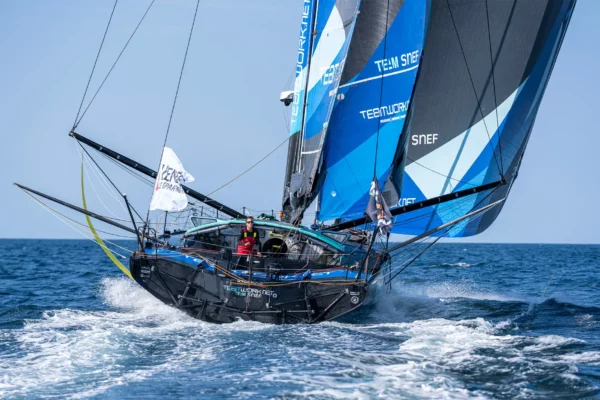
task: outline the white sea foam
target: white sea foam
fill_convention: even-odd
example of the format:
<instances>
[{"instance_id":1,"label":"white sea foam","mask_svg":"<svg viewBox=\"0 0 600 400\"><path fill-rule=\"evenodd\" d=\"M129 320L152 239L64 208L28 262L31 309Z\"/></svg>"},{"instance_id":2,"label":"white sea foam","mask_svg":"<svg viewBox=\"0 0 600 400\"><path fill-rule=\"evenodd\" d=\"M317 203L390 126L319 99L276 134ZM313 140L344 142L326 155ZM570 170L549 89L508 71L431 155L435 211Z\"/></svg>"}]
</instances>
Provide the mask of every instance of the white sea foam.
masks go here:
<instances>
[{"instance_id":1,"label":"white sea foam","mask_svg":"<svg viewBox=\"0 0 600 400\"><path fill-rule=\"evenodd\" d=\"M302 385L303 390L290 390L289 395L338 398L388 398L392 397L427 398L485 398L491 393L502 393L509 397L527 397L533 394L527 386L529 377L551 375L562 376L570 381L577 371L576 363L594 364L600 355L590 352L570 356L542 355L537 349L563 351L565 347L582 341L553 335L536 337L499 335L508 321L494 323L478 318L473 320L456 321L436 319L403 323L385 323L369 325L352 325L333 322L324 324L329 327L311 341L332 343L330 350L315 350L309 341L303 351L305 361L316 360L311 373L302 374L287 372L268 374L263 378L285 387L294 383ZM505 376L506 383L486 383L490 393L481 385L481 390L471 391L460 377L465 373L494 377ZM399 344L391 349L370 351L354 350L352 344L357 341L357 335L361 336L360 342L364 346L371 340L398 338ZM335 365L334 369L322 365Z\"/></svg>"},{"instance_id":2,"label":"white sea foam","mask_svg":"<svg viewBox=\"0 0 600 400\"><path fill-rule=\"evenodd\" d=\"M579 325L586 327L590 327L598 324L598 320L595 320L594 316L590 314L583 314L585 315L580 315L575 317L575 319Z\"/></svg>"},{"instance_id":3,"label":"white sea foam","mask_svg":"<svg viewBox=\"0 0 600 400\"><path fill-rule=\"evenodd\" d=\"M109 278L100 284L100 292L107 304L117 311L85 311L65 309L45 313L40 320L27 321L23 330L15 331L11 339L19 344L21 357L17 360L0 358L0 369L3 373L0 383L0 395L25 396L29 393L53 389L65 396L82 397L97 395L112 387L146 379L155 374L178 368L184 369L192 365L214 359L214 350L219 348L219 337L237 331L256 331L269 329L269 325L247 322L236 322L225 327L196 320L179 311L165 305L130 280ZM126 361L140 356L145 359L145 366L133 367ZM74 384L80 388L75 392L71 392Z\"/></svg>"},{"instance_id":4,"label":"white sea foam","mask_svg":"<svg viewBox=\"0 0 600 400\"><path fill-rule=\"evenodd\" d=\"M15 358L0 357L0 397L33 397L41 395L81 398L98 396L115 387L142 381L166 374L179 375L200 370L211 379L218 377L227 397L252 398L260 394L271 393L265 397L352 398L437 398L536 397L526 383L536 376L550 376L572 382L581 364L600 365L600 352L571 350L573 345L584 344L579 340L555 335L523 336L501 334L512 321L489 322L481 318L457 321L440 318L408 322L393 322L364 325L330 322L314 326L276 326L250 322L216 325L201 322L163 304L129 280L110 278L102 282L98 291L112 311L85 311L64 309L46 313L41 319L28 322L22 330L3 332L3 339L18 343L20 356ZM484 375L476 391L465 377ZM417 307L426 307L439 300L423 295ZM215 373L218 364L226 365L227 373ZM241 381L245 386L238 393L235 388ZM486 381L485 376L506 378ZM226 363L233 356L237 362Z\"/></svg>"},{"instance_id":5,"label":"white sea foam","mask_svg":"<svg viewBox=\"0 0 600 400\"><path fill-rule=\"evenodd\" d=\"M560 356L559 359L564 362L579 364L600 365L600 352L596 351L588 351L584 352L572 353Z\"/></svg>"},{"instance_id":6,"label":"white sea foam","mask_svg":"<svg viewBox=\"0 0 600 400\"><path fill-rule=\"evenodd\" d=\"M425 266L425 268L447 267L453 267L466 268L479 265L481 263L472 264L464 262L458 262L456 263L442 263Z\"/></svg>"}]
</instances>

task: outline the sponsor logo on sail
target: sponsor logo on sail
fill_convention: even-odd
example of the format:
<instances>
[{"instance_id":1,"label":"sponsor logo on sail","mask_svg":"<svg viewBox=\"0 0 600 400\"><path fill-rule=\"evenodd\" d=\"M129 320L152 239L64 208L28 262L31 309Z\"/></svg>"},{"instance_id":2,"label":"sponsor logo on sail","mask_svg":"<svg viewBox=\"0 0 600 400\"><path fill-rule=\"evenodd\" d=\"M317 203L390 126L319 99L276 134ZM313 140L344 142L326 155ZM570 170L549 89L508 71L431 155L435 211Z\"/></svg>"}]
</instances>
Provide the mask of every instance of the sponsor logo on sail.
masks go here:
<instances>
[{"instance_id":1,"label":"sponsor logo on sail","mask_svg":"<svg viewBox=\"0 0 600 400\"><path fill-rule=\"evenodd\" d=\"M411 143L413 146L424 145L428 145L435 144L435 143L438 139L438 134L436 133L432 133L428 134L419 134L411 135Z\"/></svg>"},{"instance_id":2,"label":"sponsor logo on sail","mask_svg":"<svg viewBox=\"0 0 600 400\"><path fill-rule=\"evenodd\" d=\"M307 61L308 45L309 28L311 9L311 0L304 0L303 10L299 43L296 70L296 77L294 87L294 95L292 104L291 121L293 125L296 121L300 111L301 93L303 89L306 78L304 68Z\"/></svg>"},{"instance_id":3,"label":"sponsor logo on sail","mask_svg":"<svg viewBox=\"0 0 600 400\"><path fill-rule=\"evenodd\" d=\"M374 61L377 67L379 72L386 72L405 67L418 63L419 59L419 49L411 52L403 54L399 56L395 56L384 59Z\"/></svg>"},{"instance_id":4,"label":"sponsor logo on sail","mask_svg":"<svg viewBox=\"0 0 600 400\"><path fill-rule=\"evenodd\" d=\"M364 119L370 120L375 118L390 117L386 119L382 119L381 122L386 122L404 118L408 109L409 101L406 101L392 104L376 108L364 110L359 112Z\"/></svg>"},{"instance_id":5,"label":"sponsor logo on sail","mask_svg":"<svg viewBox=\"0 0 600 400\"><path fill-rule=\"evenodd\" d=\"M401 207L406 206L412 204L416 202L416 198L402 198L398 201L397 206Z\"/></svg>"},{"instance_id":6,"label":"sponsor logo on sail","mask_svg":"<svg viewBox=\"0 0 600 400\"><path fill-rule=\"evenodd\" d=\"M343 70L345 64L346 58L339 62L331 65L327 67L321 67L322 77L322 85L329 85L338 81L341 77L341 73ZM335 94L335 91L331 91L329 95L331 96Z\"/></svg>"}]
</instances>

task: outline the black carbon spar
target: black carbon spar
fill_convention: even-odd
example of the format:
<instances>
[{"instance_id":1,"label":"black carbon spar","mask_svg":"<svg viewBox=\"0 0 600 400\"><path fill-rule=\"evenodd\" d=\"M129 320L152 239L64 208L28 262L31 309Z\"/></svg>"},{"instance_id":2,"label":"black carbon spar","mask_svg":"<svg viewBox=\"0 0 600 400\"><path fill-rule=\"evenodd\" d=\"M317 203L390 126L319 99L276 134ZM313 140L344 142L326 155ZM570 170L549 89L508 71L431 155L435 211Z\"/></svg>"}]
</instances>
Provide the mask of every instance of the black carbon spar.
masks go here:
<instances>
[{"instance_id":1,"label":"black carbon spar","mask_svg":"<svg viewBox=\"0 0 600 400\"><path fill-rule=\"evenodd\" d=\"M64 201L54 197L35 190L17 183L12 183L16 186L24 191L34 194L83 214L123 230L137 235L138 233L136 230L130 227L126 226L114 221L109 218L87 210ZM161 244L164 244L164 242L153 238L149 236L145 239Z\"/></svg>"},{"instance_id":2,"label":"black carbon spar","mask_svg":"<svg viewBox=\"0 0 600 400\"><path fill-rule=\"evenodd\" d=\"M78 141L102 153L115 160L124 164L129 167L155 179L157 172L121 154L95 142L73 131L68 134ZM187 195L220 211L233 218L245 218L245 215L215 200L192 189L182 184L182 187Z\"/></svg>"},{"instance_id":3,"label":"black carbon spar","mask_svg":"<svg viewBox=\"0 0 600 400\"><path fill-rule=\"evenodd\" d=\"M483 185L448 194L423 201L400 207L395 208L390 210L392 216L396 216L430 206L440 204L460 198L496 188L507 183L505 180L500 180ZM349 221L336 225L327 228L327 230L332 230L337 231L362 225L368 222L365 216L364 217Z\"/></svg>"}]
</instances>

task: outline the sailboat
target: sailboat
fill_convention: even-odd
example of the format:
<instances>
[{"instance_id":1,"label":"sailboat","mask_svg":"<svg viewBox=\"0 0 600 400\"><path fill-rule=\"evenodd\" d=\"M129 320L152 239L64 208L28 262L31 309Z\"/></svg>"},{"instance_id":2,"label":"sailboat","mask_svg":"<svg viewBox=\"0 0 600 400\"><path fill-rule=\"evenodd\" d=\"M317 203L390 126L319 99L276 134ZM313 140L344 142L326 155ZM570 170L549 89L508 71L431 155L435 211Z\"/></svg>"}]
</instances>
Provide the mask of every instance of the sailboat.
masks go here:
<instances>
[{"instance_id":1,"label":"sailboat","mask_svg":"<svg viewBox=\"0 0 600 400\"><path fill-rule=\"evenodd\" d=\"M280 100L290 109L291 123L280 217L262 214L249 219L247 210L236 210L185 185L193 179L172 150L164 146L158 172L77 132L75 126L69 134L83 147L90 148L140 174L155 179L151 208L177 214L194 208L187 228L173 233L152 224L148 217L136 217L125 196L133 228L83 207L79 207L21 185L23 190L85 214L95 238L108 255L113 256L91 224L93 218L135 234L138 241L127 268L113 258L124 272L158 299L199 319L216 323L250 320L271 323L316 323L335 319L373 301L406 268L441 238L474 236L489 228L498 216L518 173L534 122L575 5L575 0L303 0L293 89L280 94ZM311 227L301 225L314 205L315 217ZM390 234L410 235L400 243L390 241ZM204 204L198 215L197 204Z\"/></svg>"}]
</instances>

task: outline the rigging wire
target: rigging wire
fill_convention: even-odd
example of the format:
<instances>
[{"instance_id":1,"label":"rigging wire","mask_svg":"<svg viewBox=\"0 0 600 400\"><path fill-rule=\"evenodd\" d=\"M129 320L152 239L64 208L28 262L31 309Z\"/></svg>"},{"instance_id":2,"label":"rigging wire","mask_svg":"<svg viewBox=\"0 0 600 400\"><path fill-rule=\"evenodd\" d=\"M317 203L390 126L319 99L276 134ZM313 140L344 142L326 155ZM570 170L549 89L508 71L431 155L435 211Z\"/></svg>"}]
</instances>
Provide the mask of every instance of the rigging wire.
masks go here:
<instances>
[{"instance_id":1,"label":"rigging wire","mask_svg":"<svg viewBox=\"0 0 600 400\"><path fill-rule=\"evenodd\" d=\"M255 167L262 162L276 151L282 146L289 141L290 136L289 135L286 139L262 158L254 164L238 175L234 178L224 184L211 192L207 195L209 197L218 191L222 189L232 183L239 178L244 175Z\"/></svg>"},{"instance_id":2,"label":"rigging wire","mask_svg":"<svg viewBox=\"0 0 600 400\"><path fill-rule=\"evenodd\" d=\"M77 142L81 148L93 162L95 166L106 178L118 193L123 197L123 194L116 185L104 171L95 160L89 153L81 144L82 143ZM143 219L134 207L130 204L131 208L140 219ZM118 198L113 196L114 199L118 201L119 204L125 211L126 209ZM109 189L105 188L110 195ZM80 154L84 160L83 153Z\"/></svg>"},{"instance_id":3,"label":"rigging wire","mask_svg":"<svg viewBox=\"0 0 600 400\"><path fill-rule=\"evenodd\" d=\"M95 93L78 120L76 118L76 122L73 128L74 129L78 126L81 121L98 94L119 60L126 49L150 10L155 1L156 0L152 0L150 4L143 15L141 19L132 33L111 67Z\"/></svg>"},{"instance_id":4,"label":"rigging wire","mask_svg":"<svg viewBox=\"0 0 600 400\"><path fill-rule=\"evenodd\" d=\"M389 27L389 18L390 4L390 0L387 1L386 20L386 25L384 33L383 56L382 60L386 60L387 44L387 35ZM374 163L374 179L377 179L377 165L378 149L379 137L381 126L381 116L378 119L378 127L376 137L376 141ZM381 107L383 98L384 76L384 72L382 68L381 79L380 92L379 107Z\"/></svg>"},{"instance_id":5,"label":"rigging wire","mask_svg":"<svg viewBox=\"0 0 600 400\"><path fill-rule=\"evenodd\" d=\"M85 150L77 146L78 143L74 143L80 155L82 161L85 161L96 177L100 183L103 189L124 209L123 205L119 201L117 197L113 194L109 187L106 186L106 182L103 181L102 178L95 169L93 164L85 156L81 150ZM130 219L122 219L111 210L104 202L100 196L89 174L87 174L86 177L92 188L96 196L105 209L116 218L110 218L119 221L126 221L130 222ZM91 156L87 155L91 158Z\"/></svg>"},{"instance_id":6,"label":"rigging wire","mask_svg":"<svg viewBox=\"0 0 600 400\"><path fill-rule=\"evenodd\" d=\"M440 236L435 239L429 244L420 252L406 263L403 267L396 272L394 272L394 275L390 276L385 285L387 285L392 282L395 278L407 268L411 265L419 258L430 248L438 242L443 236L447 234L450 229L450 227L444 231ZM393 267L390 271L393 271Z\"/></svg>"},{"instance_id":7,"label":"rigging wire","mask_svg":"<svg viewBox=\"0 0 600 400\"><path fill-rule=\"evenodd\" d=\"M488 143L491 147L491 139L489 131L482 108L480 100L476 90L472 75L468 64L465 51L462 44L458 30L450 4L450 0L446 0L447 5L459 45L470 81L477 103L479 111L481 115L484 126L489 140ZM492 148L492 152L500 175L502 177L504 176L503 171L500 167L499 163L497 159L496 153ZM489 27L489 20L488 22L488 29Z\"/></svg>"},{"instance_id":8,"label":"rigging wire","mask_svg":"<svg viewBox=\"0 0 600 400\"><path fill-rule=\"evenodd\" d=\"M461 180L432 169L407 156L406 159L427 170L443 177L447 178L460 184L468 185L473 187L477 187L479 185L475 185L469 182L463 181Z\"/></svg>"},{"instance_id":9,"label":"rigging wire","mask_svg":"<svg viewBox=\"0 0 600 400\"><path fill-rule=\"evenodd\" d=\"M151 187L154 185L154 182L147 178L141 173L137 171L131 170L130 168L126 167L119 162L113 159L107 155L100 153L103 157L104 157L109 161L121 169L140 181L141 182Z\"/></svg>"},{"instance_id":10,"label":"rigging wire","mask_svg":"<svg viewBox=\"0 0 600 400\"><path fill-rule=\"evenodd\" d=\"M100 196L89 174L86 174L86 177L92 188L94 193L99 201L108 212L113 215L114 218L110 218L117 221L126 222L131 222L131 219L125 219L121 218L110 209L104 202ZM88 160L82 157L82 161L83 160L87 161L87 165L90 166L90 170L92 166ZM103 186L103 187L106 191L106 187ZM109 193L112 198L112 195L109 191Z\"/></svg>"},{"instance_id":11,"label":"rigging wire","mask_svg":"<svg viewBox=\"0 0 600 400\"><path fill-rule=\"evenodd\" d=\"M194 15L192 22L184 56L180 72L177 86L167 127L167 128L163 144L163 149L158 164L157 173L160 173L164 151L170 131L170 129L175 108L177 103L178 95L187 59L189 48L193 34L195 24L200 1L201 0L197 0ZM147 225L148 223L150 211L150 207L149 206L147 213L145 220L144 220Z\"/></svg>"},{"instance_id":12,"label":"rigging wire","mask_svg":"<svg viewBox=\"0 0 600 400\"><path fill-rule=\"evenodd\" d=\"M64 220L65 218L80 225L84 225L67 217L55 210L50 207L40 200L33 196L33 195L22 189L22 190L35 201L42 206L45 210L49 212L72 229L78 233L85 238L103 247L115 254L119 255L121 258L126 259L127 257L113 250L101 245L92 237L87 235L80 230L75 227ZM130 253L134 252L108 240L104 240L108 243L112 245ZM123 236L112 234L114 233L102 232L111 235L123 237ZM131 239L129 236L125 238Z\"/></svg>"},{"instance_id":13,"label":"rigging wire","mask_svg":"<svg viewBox=\"0 0 600 400\"><path fill-rule=\"evenodd\" d=\"M421 241L415 243L420 244L426 244L425 248L417 254L417 256L413 257L408 261L404 261L396 264L396 266L392 265L390 272L390 277L393 272L395 274L384 284L388 284L409 266L413 264L422 254L438 242L442 238L449 234L451 230L456 228L457 226L462 225L466 221L459 221L446 228L442 231L441 235L434 239L431 237L426 237ZM480 218L490 210L490 208L466 220L468 224L469 223L475 220ZM402 253L402 248L400 251L392 255L396 257ZM429 239L433 239L432 243L427 243L426 240L431 240ZM404 252L409 251L406 248ZM378 272L379 273L383 271L383 269Z\"/></svg>"},{"instance_id":14,"label":"rigging wire","mask_svg":"<svg viewBox=\"0 0 600 400\"><path fill-rule=\"evenodd\" d=\"M187 58L188 53L193 33L196 20L197 13L199 6L200 0L197 0L197 2L193 19L189 35L185 53L184 56L181 69L177 86L172 106L172 108L168 123L167 129L163 145L163 149L166 145L167 139L169 135L172 120L177 101L179 91ZM160 161L159 163L159 170L160 168ZM161 162L162 160L162 154L161 156Z\"/></svg>"},{"instance_id":15,"label":"rigging wire","mask_svg":"<svg viewBox=\"0 0 600 400\"><path fill-rule=\"evenodd\" d=\"M104 42L114 14L117 4L119 0L115 0L115 2L109 18L99 49L89 78L78 110L73 126L72 131L76 128L78 119L88 90L100 55L103 47Z\"/></svg>"},{"instance_id":16,"label":"rigging wire","mask_svg":"<svg viewBox=\"0 0 600 400\"><path fill-rule=\"evenodd\" d=\"M491 71L494 97L495 111L496 116L497 128L499 134L499 122L498 111L497 94L495 82L495 72L494 68L496 63L493 58L492 51L491 34L489 13L488 4L488 0L485 1L487 21L487 25L490 57ZM504 170L503 167L503 163L502 148L500 139L498 136L498 147L500 159L501 175ZM495 56L498 57L498 54Z\"/></svg>"}]
</instances>

